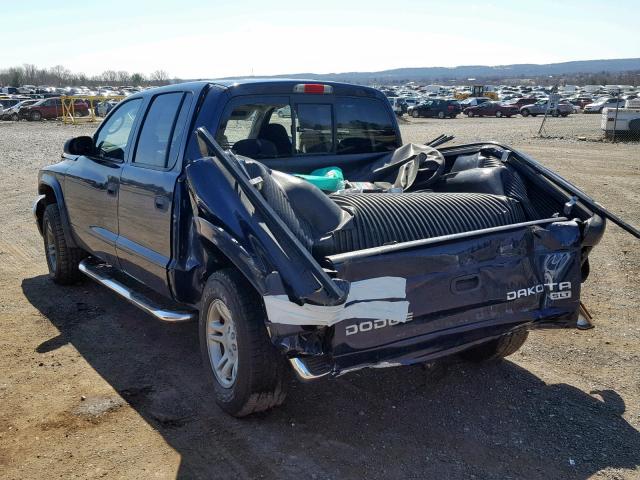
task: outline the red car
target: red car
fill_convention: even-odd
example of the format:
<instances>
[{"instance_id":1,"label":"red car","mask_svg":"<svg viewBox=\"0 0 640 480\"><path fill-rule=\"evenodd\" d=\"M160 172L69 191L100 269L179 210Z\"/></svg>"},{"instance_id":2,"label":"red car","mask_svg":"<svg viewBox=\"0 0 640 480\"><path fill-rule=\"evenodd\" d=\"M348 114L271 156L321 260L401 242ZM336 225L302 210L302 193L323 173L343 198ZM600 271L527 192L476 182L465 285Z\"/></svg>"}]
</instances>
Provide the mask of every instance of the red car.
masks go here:
<instances>
[{"instance_id":1,"label":"red car","mask_svg":"<svg viewBox=\"0 0 640 480\"><path fill-rule=\"evenodd\" d=\"M31 105L21 108L19 112L20 118L24 118L29 120L38 121L44 119L54 119L62 116L62 100L58 97L43 99ZM85 116L89 115L89 109L87 103L82 100L78 99L74 101L74 113L78 116Z\"/></svg>"},{"instance_id":2,"label":"red car","mask_svg":"<svg viewBox=\"0 0 640 480\"><path fill-rule=\"evenodd\" d=\"M466 108L463 112L470 117L477 116L492 116L501 117L503 116L510 117L519 113L518 108L512 105L496 102L486 102L476 106Z\"/></svg>"}]
</instances>

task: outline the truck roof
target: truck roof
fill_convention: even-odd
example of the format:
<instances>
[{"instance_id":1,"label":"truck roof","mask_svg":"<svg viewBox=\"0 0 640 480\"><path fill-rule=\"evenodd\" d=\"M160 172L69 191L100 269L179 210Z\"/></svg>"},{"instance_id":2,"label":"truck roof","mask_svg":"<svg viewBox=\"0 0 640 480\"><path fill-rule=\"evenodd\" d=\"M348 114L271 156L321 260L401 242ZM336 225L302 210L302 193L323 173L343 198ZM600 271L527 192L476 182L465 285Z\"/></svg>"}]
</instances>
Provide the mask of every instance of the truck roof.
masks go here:
<instances>
[{"instance_id":1,"label":"truck roof","mask_svg":"<svg viewBox=\"0 0 640 480\"><path fill-rule=\"evenodd\" d=\"M201 80L169 85L139 92L134 96L140 96L153 95L164 90L175 90L176 86L197 91L204 89L208 85L216 85L219 87L233 91L234 94L291 94L295 85L300 84L320 84L332 86L334 94L339 95L361 96L374 97L383 99L387 98L382 93L374 88L346 83L316 80L311 79L263 78L253 78L232 78L205 80Z\"/></svg>"}]
</instances>

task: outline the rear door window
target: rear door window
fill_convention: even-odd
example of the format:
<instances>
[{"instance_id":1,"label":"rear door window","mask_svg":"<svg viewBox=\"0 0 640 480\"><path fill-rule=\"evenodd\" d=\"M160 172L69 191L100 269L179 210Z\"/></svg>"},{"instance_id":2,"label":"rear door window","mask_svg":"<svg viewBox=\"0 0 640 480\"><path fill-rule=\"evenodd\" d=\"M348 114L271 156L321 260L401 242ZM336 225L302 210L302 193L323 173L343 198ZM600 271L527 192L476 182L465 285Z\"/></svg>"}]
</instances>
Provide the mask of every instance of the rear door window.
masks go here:
<instances>
[{"instance_id":1,"label":"rear door window","mask_svg":"<svg viewBox=\"0 0 640 480\"><path fill-rule=\"evenodd\" d=\"M179 109L185 95L181 92L157 95L153 100L144 119L135 154L134 160L135 164L164 169L170 167L169 158L170 142L174 135Z\"/></svg>"}]
</instances>

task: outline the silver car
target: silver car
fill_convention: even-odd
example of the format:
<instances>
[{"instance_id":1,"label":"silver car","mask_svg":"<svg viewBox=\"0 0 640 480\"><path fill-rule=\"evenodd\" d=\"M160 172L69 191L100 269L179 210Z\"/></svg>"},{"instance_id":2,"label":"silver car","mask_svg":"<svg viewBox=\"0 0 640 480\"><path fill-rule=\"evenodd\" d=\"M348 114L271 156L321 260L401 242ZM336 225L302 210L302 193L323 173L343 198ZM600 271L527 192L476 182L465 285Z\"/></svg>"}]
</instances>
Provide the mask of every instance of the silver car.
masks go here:
<instances>
[{"instance_id":1,"label":"silver car","mask_svg":"<svg viewBox=\"0 0 640 480\"><path fill-rule=\"evenodd\" d=\"M595 102L585 105L584 109L584 113L601 113L604 108L616 108L616 106L619 108L624 108L625 104L625 99L607 98L601 98Z\"/></svg>"},{"instance_id":2,"label":"silver car","mask_svg":"<svg viewBox=\"0 0 640 480\"><path fill-rule=\"evenodd\" d=\"M538 115L544 115L548 107L548 100L540 100L533 104L525 105L520 108L520 113L524 118L530 115L534 117ZM548 111L549 114L555 117L560 116L565 117L574 112L571 104L559 102L555 109Z\"/></svg>"}]
</instances>

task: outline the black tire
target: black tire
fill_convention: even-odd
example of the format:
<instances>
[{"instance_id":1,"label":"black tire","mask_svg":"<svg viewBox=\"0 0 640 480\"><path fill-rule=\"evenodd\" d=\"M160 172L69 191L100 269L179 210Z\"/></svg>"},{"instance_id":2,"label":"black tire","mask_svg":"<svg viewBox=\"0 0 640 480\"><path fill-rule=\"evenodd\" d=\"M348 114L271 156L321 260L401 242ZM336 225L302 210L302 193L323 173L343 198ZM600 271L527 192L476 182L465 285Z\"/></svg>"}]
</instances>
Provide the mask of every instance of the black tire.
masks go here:
<instances>
[{"instance_id":1,"label":"black tire","mask_svg":"<svg viewBox=\"0 0 640 480\"><path fill-rule=\"evenodd\" d=\"M30 113L30 120L35 121L39 121L42 119L42 115L41 112L37 111L34 111Z\"/></svg>"},{"instance_id":2,"label":"black tire","mask_svg":"<svg viewBox=\"0 0 640 480\"><path fill-rule=\"evenodd\" d=\"M532 117L537 117L538 114L531 114Z\"/></svg>"},{"instance_id":3,"label":"black tire","mask_svg":"<svg viewBox=\"0 0 640 480\"><path fill-rule=\"evenodd\" d=\"M11 116L11 120L14 121L19 121L19 115L17 113L13 113Z\"/></svg>"},{"instance_id":4,"label":"black tire","mask_svg":"<svg viewBox=\"0 0 640 480\"><path fill-rule=\"evenodd\" d=\"M467 116L471 118L472 117L474 117L474 113L470 111L468 111L467 114Z\"/></svg>"},{"instance_id":5,"label":"black tire","mask_svg":"<svg viewBox=\"0 0 640 480\"><path fill-rule=\"evenodd\" d=\"M521 111L521 115L524 117L526 117L530 115L530 111L528 109L524 109Z\"/></svg>"},{"instance_id":6,"label":"black tire","mask_svg":"<svg viewBox=\"0 0 640 480\"><path fill-rule=\"evenodd\" d=\"M554 117L558 117L560 114L558 110L553 110L551 113L552 116Z\"/></svg>"},{"instance_id":7,"label":"black tire","mask_svg":"<svg viewBox=\"0 0 640 480\"><path fill-rule=\"evenodd\" d=\"M48 266L50 278L56 283L66 285L75 283L81 279L82 275L78 268L78 264L87 254L81 249L68 246L66 240L60 217L58 205L54 203L47 206L44 213L42 223L42 228L46 260Z\"/></svg>"},{"instance_id":8,"label":"black tire","mask_svg":"<svg viewBox=\"0 0 640 480\"><path fill-rule=\"evenodd\" d=\"M561 113L562 118L563 117L566 117L570 114L568 113Z\"/></svg>"},{"instance_id":9,"label":"black tire","mask_svg":"<svg viewBox=\"0 0 640 480\"><path fill-rule=\"evenodd\" d=\"M419 118L419 116L420 116L418 111L416 110L412 110L411 115L414 118Z\"/></svg>"},{"instance_id":10,"label":"black tire","mask_svg":"<svg viewBox=\"0 0 640 480\"><path fill-rule=\"evenodd\" d=\"M264 321L266 316L262 301L251 285L236 269L223 269L212 274L205 285L200 306L199 332L202 361L213 385L217 404L226 412L236 417L242 417L258 412L267 410L282 404L286 397L286 390L289 373L284 357L270 341ZM234 334L235 378L233 374L229 385L224 385L215 372L210 351L208 337L209 310L215 307L215 301L221 302L227 308L232 320Z\"/></svg>"},{"instance_id":11,"label":"black tire","mask_svg":"<svg viewBox=\"0 0 640 480\"><path fill-rule=\"evenodd\" d=\"M506 357L516 352L525 342L528 336L528 331L524 329L520 329L490 341L471 348L460 353L460 356L467 361L478 362L492 361Z\"/></svg>"},{"instance_id":12,"label":"black tire","mask_svg":"<svg viewBox=\"0 0 640 480\"><path fill-rule=\"evenodd\" d=\"M497 110L495 115L497 118L501 118L503 115L501 111L499 110Z\"/></svg>"},{"instance_id":13,"label":"black tire","mask_svg":"<svg viewBox=\"0 0 640 480\"><path fill-rule=\"evenodd\" d=\"M438 118L440 119L444 119L445 117L445 113L443 111L439 111L441 112L438 112Z\"/></svg>"}]
</instances>

